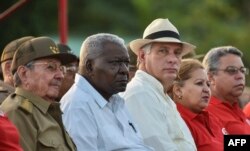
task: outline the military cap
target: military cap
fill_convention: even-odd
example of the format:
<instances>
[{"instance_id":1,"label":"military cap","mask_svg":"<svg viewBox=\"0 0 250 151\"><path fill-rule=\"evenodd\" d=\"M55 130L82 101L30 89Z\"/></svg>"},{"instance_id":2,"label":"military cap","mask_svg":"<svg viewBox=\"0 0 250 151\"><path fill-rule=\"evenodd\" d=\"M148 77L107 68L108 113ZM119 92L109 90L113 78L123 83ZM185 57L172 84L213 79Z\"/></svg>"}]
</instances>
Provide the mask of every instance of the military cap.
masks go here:
<instances>
[{"instance_id":1,"label":"military cap","mask_svg":"<svg viewBox=\"0 0 250 151\"><path fill-rule=\"evenodd\" d=\"M38 37L27 41L20 46L17 50L13 58L11 69L13 74L16 72L17 68L21 65L25 65L30 62L34 60L46 58L54 58L59 60L64 65L73 62L73 60L76 58L74 57L68 53L60 53L58 48L56 44L51 38L47 37Z\"/></svg>"},{"instance_id":2,"label":"military cap","mask_svg":"<svg viewBox=\"0 0 250 151\"><path fill-rule=\"evenodd\" d=\"M58 43L57 46L61 54L62 53L69 53L69 55L72 55L75 59L71 61L73 62L74 61L78 61L79 60L77 56L72 52L70 47L67 45L66 44Z\"/></svg>"},{"instance_id":3,"label":"military cap","mask_svg":"<svg viewBox=\"0 0 250 151\"><path fill-rule=\"evenodd\" d=\"M20 38L12 41L6 45L2 53L1 58L1 63L8 60L12 60L14 55L14 54L19 46L23 43L35 37L31 36L26 36L21 38Z\"/></svg>"}]
</instances>

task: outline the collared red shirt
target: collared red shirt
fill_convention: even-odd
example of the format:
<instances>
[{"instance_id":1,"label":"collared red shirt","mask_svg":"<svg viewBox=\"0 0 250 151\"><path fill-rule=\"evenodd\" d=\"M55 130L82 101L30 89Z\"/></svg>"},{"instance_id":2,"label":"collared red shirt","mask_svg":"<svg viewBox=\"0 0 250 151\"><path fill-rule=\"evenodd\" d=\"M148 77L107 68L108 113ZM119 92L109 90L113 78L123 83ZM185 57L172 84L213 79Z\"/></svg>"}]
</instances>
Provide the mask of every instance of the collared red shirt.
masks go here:
<instances>
[{"instance_id":1,"label":"collared red shirt","mask_svg":"<svg viewBox=\"0 0 250 151\"><path fill-rule=\"evenodd\" d=\"M194 113L187 108L182 105L178 103L175 104L177 104L177 108L183 118L187 124L191 132L196 144L197 148L198 151L223 151L224 144L223 143L223 128L222 124L216 117L212 115L207 111L205 111L205 110L198 114Z\"/></svg>"},{"instance_id":2,"label":"collared red shirt","mask_svg":"<svg viewBox=\"0 0 250 151\"><path fill-rule=\"evenodd\" d=\"M78 74L76 74L75 78L75 82L66 94L62 97L61 102L61 107L63 111L63 121L67 130L72 137L79 151L115 151L148 151L152 149L150 149L144 145L138 129L136 125L131 118L124 104L124 100L117 94L112 96L108 101L103 98L85 78Z\"/></svg>"},{"instance_id":3,"label":"collared red shirt","mask_svg":"<svg viewBox=\"0 0 250 151\"><path fill-rule=\"evenodd\" d=\"M176 105L169 96L164 93L164 89L161 83L156 79L152 76L141 70L137 70L134 78L128 83L125 93L121 94L124 99L129 111L132 115L138 125L139 129L141 130L142 136L146 145L152 146L157 151L193 151L197 150L194 141L190 132L187 126L177 110Z\"/></svg>"},{"instance_id":4,"label":"collared red shirt","mask_svg":"<svg viewBox=\"0 0 250 151\"><path fill-rule=\"evenodd\" d=\"M215 116L219 118L222 122L224 127L225 127L228 134L250 134L250 122L246 117L243 112L240 108L238 104L238 102L236 102L232 105L227 102L223 102L217 98L213 96L210 98L210 102L208 108L207 106L207 110Z\"/></svg>"},{"instance_id":5,"label":"collared red shirt","mask_svg":"<svg viewBox=\"0 0 250 151\"><path fill-rule=\"evenodd\" d=\"M75 151L76 149L71 139L65 130L62 124L58 122L59 117L60 119L61 113L59 103L55 102L53 103L49 102L34 94L21 88L17 87L15 93L7 97L6 100L10 102L13 101L20 101L20 104L17 109L9 112L8 115L9 119L12 121L19 131L21 140L21 145L24 151L42 151L46 150L57 151ZM55 113L58 112L56 117L49 113Z\"/></svg>"}]
</instances>

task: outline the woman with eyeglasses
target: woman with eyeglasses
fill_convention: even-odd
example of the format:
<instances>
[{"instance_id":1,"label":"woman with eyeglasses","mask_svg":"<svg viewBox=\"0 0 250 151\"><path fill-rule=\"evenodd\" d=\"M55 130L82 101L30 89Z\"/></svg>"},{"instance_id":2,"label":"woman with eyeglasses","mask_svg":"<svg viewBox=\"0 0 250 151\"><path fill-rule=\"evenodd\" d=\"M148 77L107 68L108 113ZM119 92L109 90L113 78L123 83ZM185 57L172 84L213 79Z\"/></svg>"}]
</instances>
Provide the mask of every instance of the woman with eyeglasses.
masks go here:
<instances>
[{"instance_id":1,"label":"woman with eyeglasses","mask_svg":"<svg viewBox=\"0 0 250 151\"><path fill-rule=\"evenodd\" d=\"M209 113L209 112L205 110L208 105L211 92L210 91L210 84L205 70L201 63L197 60L193 59L183 59L181 63L180 69L178 73L177 79L175 81L173 86L169 92L176 104L178 110L191 131L193 137L198 151L223 151L223 131L226 131L222 127L222 123L214 116Z\"/></svg>"},{"instance_id":2,"label":"woman with eyeglasses","mask_svg":"<svg viewBox=\"0 0 250 151\"><path fill-rule=\"evenodd\" d=\"M229 134L250 134L250 121L245 115L241 109L239 105L239 98L242 94L245 87L246 82L245 81L245 77L248 73L248 69L244 65L242 60L243 54L240 50L234 47L230 46L224 46L220 47L217 47L210 50L208 52L204 58L203 63L208 75L211 85L210 87L211 91L211 97L209 105L208 110L220 119Z\"/></svg>"}]
</instances>

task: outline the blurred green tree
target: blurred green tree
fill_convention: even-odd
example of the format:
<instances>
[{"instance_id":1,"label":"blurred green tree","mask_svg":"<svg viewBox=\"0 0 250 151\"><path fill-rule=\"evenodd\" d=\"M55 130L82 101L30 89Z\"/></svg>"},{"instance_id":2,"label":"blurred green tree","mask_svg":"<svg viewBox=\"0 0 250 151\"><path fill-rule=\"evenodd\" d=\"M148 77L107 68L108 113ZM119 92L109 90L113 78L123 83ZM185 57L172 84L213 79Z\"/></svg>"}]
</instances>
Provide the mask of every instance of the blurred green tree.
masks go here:
<instances>
[{"instance_id":1,"label":"blurred green tree","mask_svg":"<svg viewBox=\"0 0 250 151\"><path fill-rule=\"evenodd\" d=\"M154 18L169 18L178 29L183 40L193 43L197 46L196 54L204 54L213 47L224 45L232 45L238 48L244 52L244 63L248 68L250 65L250 51L248 51L250 44L247 39L250 39L250 6L250 1L246 0L195 0L161 1L163 0L110 0L108 1L94 0L89 1L85 0L68 1L69 34L83 37L83 38L91 34L103 32L108 32L116 34L124 38L127 42L136 38L141 38L145 28ZM10 41L19 37L29 35L39 36L42 35L58 35L58 0L45 0L41 1L35 0L30 0L26 5L18 10L6 19L0 21L0 36L1 34L0 46L1 50ZM2 12L17 0L6 0L0 2L0 11Z\"/></svg>"}]
</instances>

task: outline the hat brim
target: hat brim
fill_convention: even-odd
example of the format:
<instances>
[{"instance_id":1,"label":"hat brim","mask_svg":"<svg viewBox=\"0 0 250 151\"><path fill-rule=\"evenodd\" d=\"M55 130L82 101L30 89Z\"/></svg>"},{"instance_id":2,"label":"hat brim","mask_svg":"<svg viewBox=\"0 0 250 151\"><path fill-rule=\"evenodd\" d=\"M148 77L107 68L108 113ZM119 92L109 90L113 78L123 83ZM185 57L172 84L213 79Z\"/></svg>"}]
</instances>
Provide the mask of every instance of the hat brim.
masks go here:
<instances>
[{"instance_id":1,"label":"hat brim","mask_svg":"<svg viewBox=\"0 0 250 151\"><path fill-rule=\"evenodd\" d=\"M131 50L137 55L138 55L138 51L144 46L147 44L155 42L166 43L177 43L182 44L183 48L182 56L183 56L193 51L197 47L189 43L180 41L180 40L173 38L160 38L158 39L153 39L155 40L149 39L138 39L131 41L129 45L130 45Z\"/></svg>"},{"instance_id":2,"label":"hat brim","mask_svg":"<svg viewBox=\"0 0 250 151\"><path fill-rule=\"evenodd\" d=\"M60 52L62 53L59 53L47 56L36 58L35 60L46 58L54 58L59 60L60 62L61 60L62 65L65 65L71 63L75 61L78 61L77 55L76 57L74 54L66 53Z\"/></svg>"}]
</instances>

